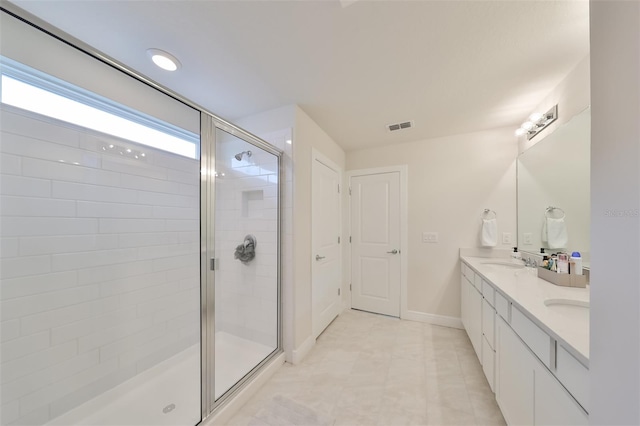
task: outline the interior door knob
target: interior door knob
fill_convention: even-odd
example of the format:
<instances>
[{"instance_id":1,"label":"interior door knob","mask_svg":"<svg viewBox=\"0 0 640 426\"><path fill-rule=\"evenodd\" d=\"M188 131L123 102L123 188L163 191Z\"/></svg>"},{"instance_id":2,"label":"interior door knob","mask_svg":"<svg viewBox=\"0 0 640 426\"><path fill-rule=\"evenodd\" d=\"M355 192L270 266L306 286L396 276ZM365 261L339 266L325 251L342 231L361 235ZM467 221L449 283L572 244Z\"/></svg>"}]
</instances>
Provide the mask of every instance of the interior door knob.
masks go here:
<instances>
[{"instance_id":1,"label":"interior door knob","mask_svg":"<svg viewBox=\"0 0 640 426\"><path fill-rule=\"evenodd\" d=\"M316 255L315 257L316 261L319 261L325 258L325 256Z\"/></svg>"},{"instance_id":2,"label":"interior door knob","mask_svg":"<svg viewBox=\"0 0 640 426\"><path fill-rule=\"evenodd\" d=\"M398 250L396 249L391 250L393 251L389 251L386 253L393 254L397 254L398 252Z\"/></svg>"}]
</instances>

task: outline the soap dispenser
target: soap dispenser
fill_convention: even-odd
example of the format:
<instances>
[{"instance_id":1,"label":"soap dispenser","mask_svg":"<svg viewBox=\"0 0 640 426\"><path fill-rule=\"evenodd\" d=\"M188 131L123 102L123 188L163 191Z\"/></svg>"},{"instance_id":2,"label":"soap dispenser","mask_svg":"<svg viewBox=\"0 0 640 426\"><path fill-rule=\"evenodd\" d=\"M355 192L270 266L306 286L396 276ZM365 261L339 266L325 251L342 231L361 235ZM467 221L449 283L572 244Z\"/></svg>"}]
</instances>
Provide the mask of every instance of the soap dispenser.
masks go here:
<instances>
[{"instance_id":1,"label":"soap dispenser","mask_svg":"<svg viewBox=\"0 0 640 426\"><path fill-rule=\"evenodd\" d=\"M513 247L513 251L511 254L511 258L519 260L523 259L522 258L521 254L518 252L518 248L517 247Z\"/></svg>"}]
</instances>

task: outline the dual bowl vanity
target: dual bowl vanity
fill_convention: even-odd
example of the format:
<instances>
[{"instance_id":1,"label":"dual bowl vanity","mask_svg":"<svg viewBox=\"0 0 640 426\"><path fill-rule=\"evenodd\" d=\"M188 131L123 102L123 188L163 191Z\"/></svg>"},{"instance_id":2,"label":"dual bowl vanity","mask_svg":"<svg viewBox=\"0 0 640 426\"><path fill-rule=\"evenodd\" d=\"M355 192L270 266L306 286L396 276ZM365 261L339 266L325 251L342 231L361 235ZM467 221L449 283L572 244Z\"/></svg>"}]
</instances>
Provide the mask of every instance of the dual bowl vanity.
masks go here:
<instances>
[{"instance_id":1,"label":"dual bowl vanity","mask_svg":"<svg viewBox=\"0 0 640 426\"><path fill-rule=\"evenodd\" d=\"M461 318L489 383L507 423L515 425L588 425L589 402L589 288L559 287L538 277L535 268L525 267L522 262L508 259L476 257L461 255Z\"/></svg>"}]
</instances>

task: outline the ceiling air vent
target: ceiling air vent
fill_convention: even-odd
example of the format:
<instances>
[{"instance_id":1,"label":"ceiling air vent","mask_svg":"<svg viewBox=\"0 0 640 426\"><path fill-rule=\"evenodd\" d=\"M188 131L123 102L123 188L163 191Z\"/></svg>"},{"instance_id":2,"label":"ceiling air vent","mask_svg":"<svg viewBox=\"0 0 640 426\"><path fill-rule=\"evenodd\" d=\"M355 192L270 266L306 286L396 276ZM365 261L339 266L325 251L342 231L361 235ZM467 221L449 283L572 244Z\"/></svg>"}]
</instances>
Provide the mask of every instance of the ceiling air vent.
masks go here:
<instances>
[{"instance_id":1,"label":"ceiling air vent","mask_svg":"<svg viewBox=\"0 0 640 426\"><path fill-rule=\"evenodd\" d=\"M387 125L387 129L391 132L401 130L412 128L414 125L413 121L407 121L401 123L391 124Z\"/></svg>"}]
</instances>

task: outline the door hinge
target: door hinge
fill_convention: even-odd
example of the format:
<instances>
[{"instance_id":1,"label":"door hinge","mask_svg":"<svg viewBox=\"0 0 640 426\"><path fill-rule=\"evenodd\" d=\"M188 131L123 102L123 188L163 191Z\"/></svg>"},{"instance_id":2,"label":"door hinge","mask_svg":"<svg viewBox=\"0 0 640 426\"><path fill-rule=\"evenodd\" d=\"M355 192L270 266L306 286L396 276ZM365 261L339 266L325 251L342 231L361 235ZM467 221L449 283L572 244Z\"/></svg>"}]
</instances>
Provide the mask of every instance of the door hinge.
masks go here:
<instances>
[{"instance_id":1,"label":"door hinge","mask_svg":"<svg viewBox=\"0 0 640 426\"><path fill-rule=\"evenodd\" d=\"M339 184L337 185L338 189L338 193L340 193L340 185Z\"/></svg>"},{"instance_id":2,"label":"door hinge","mask_svg":"<svg viewBox=\"0 0 640 426\"><path fill-rule=\"evenodd\" d=\"M341 294L341 290L342 289L338 288L338 293L339 297Z\"/></svg>"},{"instance_id":3,"label":"door hinge","mask_svg":"<svg viewBox=\"0 0 640 426\"><path fill-rule=\"evenodd\" d=\"M352 291L352 285L350 282L350 291Z\"/></svg>"},{"instance_id":4,"label":"door hinge","mask_svg":"<svg viewBox=\"0 0 640 426\"><path fill-rule=\"evenodd\" d=\"M349 195L351 195L351 187L349 187Z\"/></svg>"},{"instance_id":5,"label":"door hinge","mask_svg":"<svg viewBox=\"0 0 640 426\"><path fill-rule=\"evenodd\" d=\"M341 240L340 236L339 238L338 236L338 244L340 244Z\"/></svg>"},{"instance_id":6,"label":"door hinge","mask_svg":"<svg viewBox=\"0 0 640 426\"><path fill-rule=\"evenodd\" d=\"M352 237L350 235L349 237L349 243L353 242L352 241Z\"/></svg>"}]
</instances>

